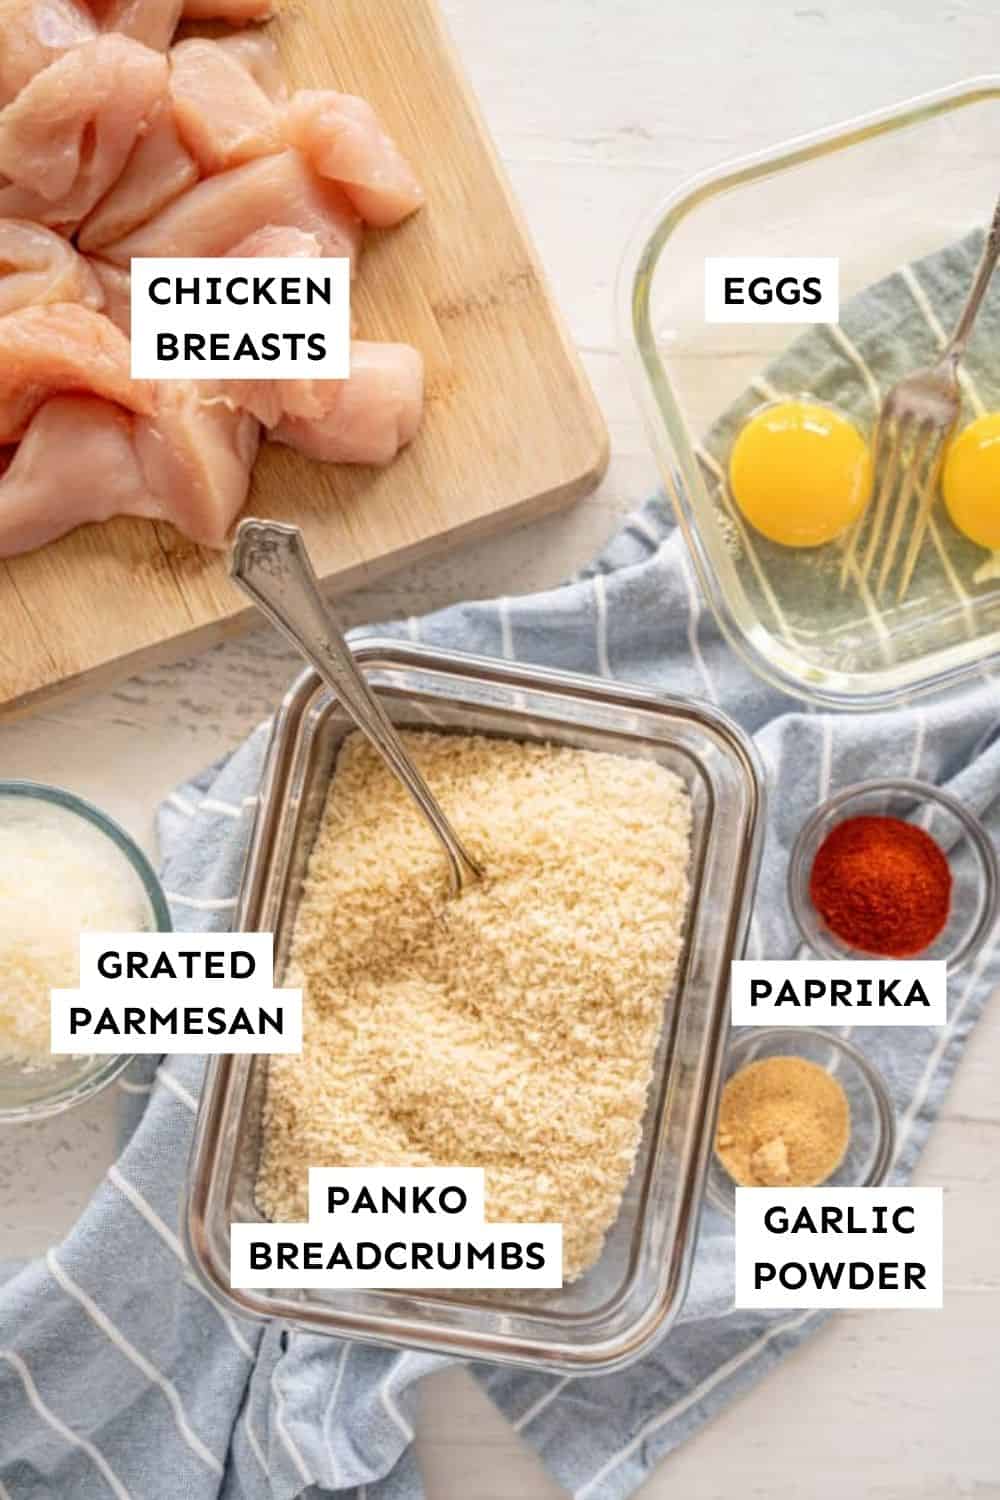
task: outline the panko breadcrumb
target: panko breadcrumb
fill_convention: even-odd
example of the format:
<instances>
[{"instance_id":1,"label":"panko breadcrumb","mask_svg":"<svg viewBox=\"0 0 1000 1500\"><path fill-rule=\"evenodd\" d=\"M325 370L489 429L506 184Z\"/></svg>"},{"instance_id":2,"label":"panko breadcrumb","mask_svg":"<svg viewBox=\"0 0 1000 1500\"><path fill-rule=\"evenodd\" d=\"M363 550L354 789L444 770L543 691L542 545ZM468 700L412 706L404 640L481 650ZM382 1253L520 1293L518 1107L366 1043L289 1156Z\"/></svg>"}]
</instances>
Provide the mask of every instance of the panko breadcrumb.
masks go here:
<instances>
[{"instance_id":1,"label":"panko breadcrumb","mask_svg":"<svg viewBox=\"0 0 1000 1500\"><path fill-rule=\"evenodd\" d=\"M352 734L342 748L304 883L284 983L304 988L304 1049L300 1056L274 1056L270 1063L257 1198L262 1211L279 1222L306 1218L308 1166L482 1166L488 1220L563 1223L563 1278L573 1281L597 1260L634 1164L664 1005L676 972L688 893L690 805L681 780L655 762L544 744L405 731L407 748L486 875L457 899L450 896L446 865L434 836L366 739Z\"/></svg>"}]
</instances>

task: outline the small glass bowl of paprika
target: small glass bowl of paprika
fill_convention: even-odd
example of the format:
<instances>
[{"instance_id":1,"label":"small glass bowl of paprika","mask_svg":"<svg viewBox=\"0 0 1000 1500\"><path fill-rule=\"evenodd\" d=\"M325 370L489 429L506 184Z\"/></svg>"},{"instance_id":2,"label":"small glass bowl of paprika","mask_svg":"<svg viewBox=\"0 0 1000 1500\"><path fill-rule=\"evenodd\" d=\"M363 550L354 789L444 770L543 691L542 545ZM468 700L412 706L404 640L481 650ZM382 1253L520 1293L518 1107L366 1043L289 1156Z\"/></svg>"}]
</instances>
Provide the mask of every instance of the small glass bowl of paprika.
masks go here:
<instances>
[{"instance_id":1,"label":"small glass bowl of paprika","mask_svg":"<svg viewBox=\"0 0 1000 1500\"><path fill-rule=\"evenodd\" d=\"M972 960L991 931L996 920L1000 874L994 845L974 815L956 798L934 786L909 779L880 779L852 786L834 795L814 812L800 830L789 864L789 901L804 942L823 958L945 959L952 974Z\"/></svg>"}]
</instances>

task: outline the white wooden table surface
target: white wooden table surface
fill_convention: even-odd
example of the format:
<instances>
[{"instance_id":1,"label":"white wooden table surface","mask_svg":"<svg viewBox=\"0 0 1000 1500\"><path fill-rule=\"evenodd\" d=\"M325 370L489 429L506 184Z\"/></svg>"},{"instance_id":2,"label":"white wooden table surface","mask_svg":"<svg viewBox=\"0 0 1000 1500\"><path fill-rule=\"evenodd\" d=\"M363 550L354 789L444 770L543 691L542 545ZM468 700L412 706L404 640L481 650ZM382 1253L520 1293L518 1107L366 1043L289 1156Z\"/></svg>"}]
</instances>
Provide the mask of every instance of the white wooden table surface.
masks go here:
<instances>
[{"instance_id":1,"label":"white wooden table surface","mask_svg":"<svg viewBox=\"0 0 1000 1500\"><path fill-rule=\"evenodd\" d=\"M462 596L521 592L554 582L584 561L657 480L615 348L611 293L625 234L645 208L690 174L733 155L990 68L996 57L996 0L704 0L685 6L673 0L444 0L449 20L609 422L614 458L601 490L567 514L404 573L352 598L344 609L351 622L417 613ZM843 1315L655 1472L642 1493L649 1499L722 1500L756 1496L774 1500L1000 1500L1000 1429L995 1412L1000 1314L1000 1010L995 1004L974 1035L918 1176L946 1188L946 1298L941 1313ZM0 773L64 783L104 805L151 846L153 807L173 784L234 745L272 708L294 670L291 658L268 632L123 684L116 690L0 728ZM6 1134L0 1147L0 1244L7 1255L39 1250L68 1224L108 1164L111 1141L109 1100L58 1121ZM418 1446L432 1500L542 1500L562 1494L463 1373L454 1371L426 1383Z\"/></svg>"}]
</instances>

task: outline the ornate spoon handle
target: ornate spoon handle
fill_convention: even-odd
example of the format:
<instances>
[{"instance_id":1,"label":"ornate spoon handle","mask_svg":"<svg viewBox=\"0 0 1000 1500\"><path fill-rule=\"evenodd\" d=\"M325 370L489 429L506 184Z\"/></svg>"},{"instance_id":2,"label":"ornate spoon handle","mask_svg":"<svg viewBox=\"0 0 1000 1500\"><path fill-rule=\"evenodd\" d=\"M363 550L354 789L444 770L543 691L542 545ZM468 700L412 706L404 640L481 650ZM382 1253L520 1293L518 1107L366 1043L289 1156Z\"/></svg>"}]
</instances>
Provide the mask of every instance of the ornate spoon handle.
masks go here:
<instances>
[{"instance_id":1,"label":"ornate spoon handle","mask_svg":"<svg viewBox=\"0 0 1000 1500\"><path fill-rule=\"evenodd\" d=\"M298 527L248 518L239 524L230 559L230 576L310 662L356 724L369 739L406 788L442 844L449 863L453 890L456 895L483 872L466 850L406 750L391 721L360 670L331 607L323 597Z\"/></svg>"}]
</instances>

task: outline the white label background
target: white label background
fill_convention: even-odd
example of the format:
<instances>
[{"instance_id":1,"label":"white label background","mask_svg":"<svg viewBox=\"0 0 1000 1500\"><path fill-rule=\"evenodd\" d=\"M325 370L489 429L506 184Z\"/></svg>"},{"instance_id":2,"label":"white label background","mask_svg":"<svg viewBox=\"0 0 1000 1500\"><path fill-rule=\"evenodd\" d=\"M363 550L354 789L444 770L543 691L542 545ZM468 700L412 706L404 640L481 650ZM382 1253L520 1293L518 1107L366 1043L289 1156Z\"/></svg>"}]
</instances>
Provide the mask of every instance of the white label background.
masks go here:
<instances>
[{"instance_id":1,"label":"white label background","mask_svg":"<svg viewBox=\"0 0 1000 1500\"><path fill-rule=\"evenodd\" d=\"M737 1188L735 1218L735 1306L741 1308L798 1308L939 1309L943 1302L943 1189L927 1187L871 1188L819 1188ZM808 1280L800 1290L785 1290L776 1279L757 1290L754 1285L755 1266L758 1260L780 1266L786 1263L890 1262L921 1262L926 1268L926 1290L852 1290L845 1286L817 1290ZM823 1206L852 1207L869 1224L875 1203L894 1209L905 1204L915 1206L914 1233L860 1234L770 1233L764 1226L764 1215L770 1207L781 1206L792 1220L798 1208L807 1207L815 1220Z\"/></svg>"},{"instance_id":2,"label":"white label background","mask_svg":"<svg viewBox=\"0 0 1000 1500\"><path fill-rule=\"evenodd\" d=\"M355 1224L350 1231L332 1225L329 1218L321 1225L257 1223L232 1223L230 1277L234 1288L287 1289L447 1288L451 1289L536 1287L557 1288L562 1286L562 1226L557 1224L508 1224L492 1222L480 1228L408 1216L365 1227ZM456 1242L468 1241L480 1246L506 1242L523 1247L538 1243L545 1255L542 1269L490 1269L481 1265L471 1269L395 1269L383 1265L375 1269L254 1269L251 1264L251 1244L260 1242L268 1245L322 1243L325 1258L341 1243L351 1254L359 1242L385 1247L395 1243L443 1243L450 1248Z\"/></svg>"},{"instance_id":3,"label":"white label background","mask_svg":"<svg viewBox=\"0 0 1000 1500\"><path fill-rule=\"evenodd\" d=\"M805 324L836 323L839 318L839 259L835 257L736 256L732 257L706 257L704 276L704 315L706 323L759 324ZM815 304L798 303L788 304L776 300L775 289L779 281L793 277L800 286L806 277L819 277L822 298ZM770 280L772 300L767 304L752 302L748 290L750 282L761 277ZM725 301L725 280L730 277L742 277L741 304L732 305Z\"/></svg>"},{"instance_id":4,"label":"white label background","mask_svg":"<svg viewBox=\"0 0 1000 1500\"><path fill-rule=\"evenodd\" d=\"M812 960L736 960L731 967L731 1017L733 1026L789 1026L894 1027L943 1026L947 1021L947 966L944 960L886 961ZM844 980L871 979L873 993L877 994L877 981L899 979L898 992L904 999L915 979L919 978L931 1005L891 1006L858 1006L859 991L852 991L852 1005L832 1004L829 998L811 1001L810 1005L773 1002L784 980L791 980L800 997L804 995L804 980ZM751 1005L751 980L770 980L772 996Z\"/></svg>"},{"instance_id":5,"label":"white label background","mask_svg":"<svg viewBox=\"0 0 1000 1500\"><path fill-rule=\"evenodd\" d=\"M191 378L262 379L312 378L319 379L345 379L350 374L350 261L345 257L296 258L266 257L142 257L131 261L131 374L133 378L167 379ZM215 306L186 299L178 305L159 306L149 298L149 285L159 276L184 279L232 276L290 278L297 280L330 278L332 303L311 305L234 304L227 299ZM303 343L298 359L284 351L278 360L160 360L157 356L157 333L163 330L183 338L184 333L226 333L234 350L241 334L251 334L258 346L263 333L324 333L327 354L321 361L308 359Z\"/></svg>"},{"instance_id":6,"label":"white label background","mask_svg":"<svg viewBox=\"0 0 1000 1500\"><path fill-rule=\"evenodd\" d=\"M351 1203L338 1208L331 1214L327 1213L328 1187L344 1187L353 1197L364 1187L378 1202L383 1188L395 1192L430 1188L459 1187L466 1193L466 1206L461 1214L441 1212L413 1215L413 1223L420 1217L428 1226L467 1225L481 1226L484 1222L485 1172L483 1168L414 1168L310 1167L308 1171L308 1223L319 1229L339 1229L346 1222L359 1226L370 1226L379 1221L379 1216L365 1211L351 1213Z\"/></svg>"},{"instance_id":7,"label":"white label background","mask_svg":"<svg viewBox=\"0 0 1000 1500\"><path fill-rule=\"evenodd\" d=\"M341 1288L503 1288L526 1287L557 1288L562 1285L562 1224L482 1222L485 1174L483 1168L309 1168L308 1223L232 1223L231 1228L230 1274L233 1287L262 1289ZM251 1248L254 1243L272 1246L323 1243L325 1259L341 1244L353 1261L358 1243L380 1246L421 1243L452 1245L471 1241L480 1247L506 1242L525 1247L533 1243L541 1246L545 1260L542 1268L490 1269L480 1265L470 1270L376 1268L372 1269L257 1269L251 1265ZM326 1212L326 1188L343 1184L354 1197L363 1184L377 1197L382 1186L398 1190L419 1187L431 1189L431 1202L446 1186L464 1187L469 1200L464 1213L350 1213L349 1205L331 1215Z\"/></svg>"},{"instance_id":8,"label":"white label background","mask_svg":"<svg viewBox=\"0 0 1000 1500\"><path fill-rule=\"evenodd\" d=\"M130 933L80 933L80 988L51 990L50 1048L53 1054L254 1054L299 1053L302 1049L302 990L273 988L273 933L163 933L146 931ZM166 1011L187 1006L222 1008L228 1019L242 1008L253 1019L261 1007L272 1017L280 1008L284 1027L280 1036L269 1028L260 1035L240 1034L213 1036L200 1033L173 1035L165 1031L146 1036L105 1033L95 1037L90 1030L69 1030L69 1009L73 1005L89 1007L95 1021L107 1006L122 1030L125 1006ZM249 979L203 978L204 966L192 963L193 978L104 978L96 967L103 953L147 955L152 963L158 955L166 953L179 971L183 952L225 954L250 952L256 964Z\"/></svg>"}]
</instances>

